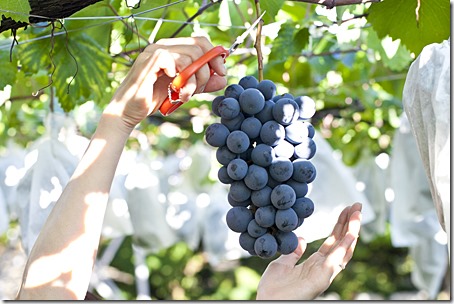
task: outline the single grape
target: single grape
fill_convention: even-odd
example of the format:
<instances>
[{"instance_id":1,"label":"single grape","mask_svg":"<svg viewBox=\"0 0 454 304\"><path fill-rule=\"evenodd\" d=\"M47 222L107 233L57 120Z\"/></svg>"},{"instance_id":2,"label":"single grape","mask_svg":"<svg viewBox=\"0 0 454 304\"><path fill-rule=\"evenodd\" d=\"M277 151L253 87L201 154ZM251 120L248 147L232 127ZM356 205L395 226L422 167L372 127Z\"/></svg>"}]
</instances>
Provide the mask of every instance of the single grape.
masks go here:
<instances>
[{"instance_id":1,"label":"single grape","mask_svg":"<svg viewBox=\"0 0 454 304\"><path fill-rule=\"evenodd\" d=\"M234 153L230 151L226 145L219 147L216 151L216 158L218 162L222 165L227 166L233 159L237 158L237 154Z\"/></svg>"},{"instance_id":2,"label":"single grape","mask_svg":"<svg viewBox=\"0 0 454 304\"><path fill-rule=\"evenodd\" d=\"M233 98L237 100L242 92L244 91L244 88L238 84L232 84L228 86L227 86L224 92L224 96L227 98Z\"/></svg>"},{"instance_id":3,"label":"single grape","mask_svg":"<svg viewBox=\"0 0 454 304\"><path fill-rule=\"evenodd\" d=\"M300 120L298 120L285 127L285 139L289 142L293 144L298 144L302 142L308 137L309 137L309 131L306 123Z\"/></svg>"},{"instance_id":4,"label":"single grape","mask_svg":"<svg viewBox=\"0 0 454 304\"><path fill-rule=\"evenodd\" d=\"M299 108L299 117L303 119L309 119L315 114L316 110L315 103L313 99L307 96L299 96L294 99L297 104L298 104Z\"/></svg>"},{"instance_id":5,"label":"single grape","mask_svg":"<svg viewBox=\"0 0 454 304\"><path fill-rule=\"evenodd\" d=\"M276 94L277 88L275 84L270 80L265 79L265 80L260 81L258 85L257 84L257 89L262 93L266 100L272 99Z\"/></svg>"},{"instance_id":6,"label":"single grape","mask_svg":"<svg viewBox=\"0 0 454 304\"><path fill-rule=\"evenodd\" d=\"M282 98L276 101L274 106L272 110L273 118L279 123L285 126L289 125L298 119L299 115L299 109L297 103L292 99L286 98Z\"/></svg>"},{"instance_id":7,"label":"single grape","mask_svg":"<svg viewBox=\"0 0 454 304\"><path fill-rule=\"evenodd\" d=\"M253 164L249 166L246 176L244 178L244 182L249 189L254 190L259 190L266 186L266 185L268 181L268 174L265 168Z\"/></svg>"},{"instance_id":8,"label":"single grape","mask_svg":"<svg viewBox=\"0 0 454 304\"><path fill-rule=\"evenodd\" d=\"M252 211L245 207L231 207L233 208L229 209L226 215L226 222L228 226L232 231L237 232L243 232L247 231L247 227L249 223L253 218L253 216Z\"/></svg>"},{"instance_id":9,"label":"single grape","mask_svg":"<svg viewBox=\"0 0 454 304\"><path fill-rule=\"evenodd\" d=\"M254 249L257 255L262 258L269 258L273 256L277 253L277 247L278 247L276 239L271 234L267 233L256 239L254 246Z\"/></svg>"},{"instance_id":10,"label":"single grape","mask_svg":"<svg viewBox=\"0 0 454 304\"><path fill-rule=\"evenodd\" d=\"M262 207L264 206L271 205L271 196L272 188L266 186L258 190L252 191L251 196L251 200L254 205L258 207Z\"/></svg>"},{"instance_id":11,"label":"single grape","mask_svg":"<svg viewBox=\"0 0 454 304\"><path fill-rule=\"evenodd\" d=\"M221 117L221 123L227 127L230 132L237 130L240 130L242 122L243 122L245 118L244 114L240 112L239 115L231 119L226 119Z\"/></svg>"},{"instance_id":12,"label":"single grape","mask_svg":"<svg viewBox=\"0 0 454 304\"><path fill-rule=\"evenodd\" d=\"M254 88L250 88L243 91L239 97L239 101L240 109L245 113L252 115L259 113L264 107L265 103L265 99L261 92L258 90Z\"/></svg>"},{"instance_id":13,"label":"single grape","mask_svg":"<svg viewBox=\"0 0 454 304\"><path fill-rule=\"evenodd\" d=\"M219 102L218 109L218 111L221 117L227 119L232 119L237 116L240 112L240 106L238 102L235 98L224 98L223 100Z\"/></svg>"},{"instance_id":14,"label":"single grape","mask_svg":"<svg viewBox=\"0 0 454 304\"><path fill-rule=\"evenodd\" d=\"M257 223L258 224L263 227L267 228L273 226L275 222L276 209L275 207L271 205L267 205L267 206L260 207L255 211L255 215L254 216Z\"/></svg>"},{"instance_id":15,"label":"single grape","mask_svg":"<svg viewBox=\"0 0 454 304\"><path fill-rule=\"evenodd\" d=\"M271 165L269 166L268 171L271 177L277 181L280 182L284 182L291 178L294 170L292 162L287 158L281 157L276 157L273 161Z\"/></svg>"},{"instance_id":16,"label":"single grape","mask_svg":"<svg viewBox=\"0 0 454 304\"><path fill-rule=\"evenodd\" d=\"M226 184L230 184L234 182L235 181L231 178L230 177L227 172L227 168L226 166L222 166L218 171L218 178L221 183Z\"/></svg>"},{"instance_id":17,"label":"single grape","mask_svg":"<svg viewBox=\"0 0 454 304\"><path fill-rule=\"evenodd\" d=\"M237 130L232 132L228 135L226 140L226 144L230 151L234 153L239 154L244 152L249 148L250 144L250 140L246 133L242 131Z\"/></svg>"},{"instance_id":18,"label":"single grape","mask_svg":"<svg viewBox=\"0 0 454 304\"><path fill-rule=\"evenodd\" d=\"M275 153L272 147L266 144L257 144L253 149L251 153L251 159L253 163L262 167L267 167L271 164L275 157Z\"/></svg>"},{"instance_id":19,"label":"single grape","mask_svg":"<svg viewBox=\"0 0 454 304\"><path fill-rule=\"evenodd\" d=\"M242 123L240 129L247 134L250 139L254 139L258 137L259 137L262 124L257 118L253 117L247 117Z\"/></svg>"},{"instance_id":20,"label":"single grape","mask_svg":"<svg viewBox=\"0 0 454 304\"><path fill-rule=\"evenodd\" d=\"M306 195L308 191L308 187L307 183L302 182L298 182L293 179L289 179L286 183L288 185L292 187L295 192L297 199Z\"/></svg>"},{"instance_id":21,"label":"single grape","mask_svg":"<svg viewBox=\"0 0 454 304\"><path fill-rule=\"evenodd\" d=\"M278 230L274 235L276 239L278 246L278 251L282 254L289 254L295 251L298 246L298 238L295 233L291 231L287 232L283 232Z\"/></svg>"},{"instance_id":22,"label":"single grape","mask_svg":"<svg viewBox=\"0 0 454 304\"><path fill-rule=\"evenodd\" d=\"M244 77L240 79L239 84L241 86L245 89L252 88L256 88L259 83L259 81L253 76L244 76Z\"/></svg>"},{"instance_id":23,"label":"single grape","mask_svg":"<svg viewBox=\"0 0 454 304\"><path fill-rule=\"evenodd\" d=\"M286 184L280 184L273 189L270 196L272 205L276 208L279 209L287 209L291 207L292 207L296 200L296 194L292 187Z\"/></svg>"},{"instance_id":24,"label":"single grape","mask_svg":"<svg viewBox=\"0 0 454 304\"><path fill-rule=\"evenodd\" d=\"M274 119L272 114L272 110L275 104L272 100L266 100L263 108L259 113L255 114L255 117L260 120L260 121L262 124L266 123L266 122Z\"/></svg>"},{"instance_id":25,"label":"single grape","mask_svg":"<svg viewBox=\"0 0 454 304\"><path fill-rule=\"evenodd\" d=\"M309 137L306 137L302 142L294 147L294 157L297 158L310 160L315 154L316 152L316 145L313 139Z\"/></svg>"},{"instance_id":26,"label":"single grape","mask_svg":"<svg viewBox=\"0 0 454 304\"><path fill-rule=\"evenodd\" d=\"M248 171L248 164L244 160L240 158L236 158L231 161L227 166L227 172L229 176L230 177L234 180L242 180L246 175Z\"/></svg>"},{"instance_id":27,"label":"single grape","mask_svg":"<svg viewBox=\"0 0 454 304\"><path fill-rule=\"evenodd\" d=\"M254 246L256 239L251 236L246 232L242 232L239 237L239 243L242 248L250 253L253 252L254 254L251 255L256 255L255 252L254 247Z\"/></svg>"},{"instance_id":28,"label":"single grape","mask_svg":"<svg viewBox=\"0 0 454 304\"><path fill-rule=\"evenodd\" d=\"M220 123L213 123L206 128L205 135L206 142L213 147L220 147L226 144L227 137L229 136L230 132L227 127Z\"/></svg>"},{"instance_id":29,"label":"single grape","mask_svg":"<svg viewBox=\"0 0 454 304\"><path fill-rule=\"evenodd\" d=\"M214 98L212 102L212 113L216 114L215 115L220 117L221 116L218 110L219 104L219 103L226 97L221 95Z\"/></svg>"},{"instance_id":30,"label":"single grape","mask_svg":"<svg viewBox=\"0 0 454 304\"><path fill-rule=\"evenodd\" d=\"M279 141L285 138L285 130L284 126L278 123L277 121L271 120L272 121L268 121L263 124L260 133L260 137L263 142L264 143L270 146L274 146L278 144Z\"/></svg>"},{"instance_id":31,"label":"single grape","mask_svg":"<svg viewBox=\"0 0 454 304\"><path fill-rule=\"evenodd\" d=\"M234 207L247 207L252 204L252 201L249 199L240 202L233 199L230 192L229 192L227 196L228 201L231 206Z\"/></svg>"},{"instance_id":32,"label":"single grape","mask_svg":"<svg viewBox=\"0 0 454 304\"><path fill-rule=\"evenodd\" d=\"M316 175L316 169L312 162L307 160L301 159L297 159L293 161L293 173L292 178L295 180L299 182L310 183L315 179Z\"/></svg>"},{"instance_id":33,"label":"single grape","mask_svg":"<svg viewBox=\"0 0 454 304\"><path fill-rule=\"evenodd\" d=\"M275 222L276 226L280 231L287 232L293 231L297 227L298 223L298 217L296 213L292 208L287 208L289 209L280 209L276 211Z\"/></svg>"},{"instance_id":34,"label":"single grape","mask_svg":"<svg viewBox=\"0 0 454 304\"><path fill-rule=\"evenodd\" d=\"M233 181L230 185L230 187L229 191L231 195L232 198L237 201L244 201L249 199L251 194L251 190L245 185L244 181Z\"/></svg>"},{"instance_id":35,"label":"single grape","mask_svg":"<svg viewBox=\"0 0 454 304\"><path fill-rule=\"evenodd\" d=\"M285 140L280 140L277 145L273 147L276 156L278 157L291 158L294 154L295 150L294 145L289 142Z\"/></svg>"},{"instance_id":36,"label":"single grape","mask_svg":"<svg viewBox=\"0 0 454 304\"><path fill-rule=\"evenodd\" d=\"M296 200L294 205L292 207L296 213L299 219L300 218L306 218L313 214L315 207L314 209L314 204L312 200L310 198L306 197L301 197Z\"/></svg>"},{"instance_id":37,"label":"single grape","mask_svg":"<svg viewBox=\"0 0 454 304\"><path fill-rule=\"evenodd\" d=\"M256 220L254 219L252 219L249 223L247 229L247 233L248 231L249 235L255 238L257 238L267 233L268 229L257 224Z\"/></svg>"}]
</instances>

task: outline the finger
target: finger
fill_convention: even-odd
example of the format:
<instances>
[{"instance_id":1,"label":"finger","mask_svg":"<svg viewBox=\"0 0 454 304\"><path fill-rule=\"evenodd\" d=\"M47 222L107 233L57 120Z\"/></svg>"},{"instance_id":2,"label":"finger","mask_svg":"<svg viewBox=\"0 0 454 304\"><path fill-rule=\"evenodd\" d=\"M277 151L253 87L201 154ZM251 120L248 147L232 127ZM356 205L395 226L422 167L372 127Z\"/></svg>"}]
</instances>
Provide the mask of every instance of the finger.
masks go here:
<instances>
[{"instance_id":1,"label":"finger","mask_svg":"<svg viewBox=\"0 0 454 304\"><path fill-rule=\"evenodd\" d=\"M342 240L339 244L329 255L327 259L329 260L331 259L336 263L345 266L351 258L356 245L359 234L361 223L361 218L362 216L360 211L355 211L351 216L348 223L348 230Z\"/></svg>"},{"instance_id":2,"label":"finger","mask_svg":"<svg viewBox=\"0 0 454 304\"><path fill-rule=\"evenodd\" d=\"M221 90L225 88L227 84L227 79L224 77L219 75L213 74L215 75L212 75L206 84L205 88L204 88L203 92L215 92Z\"/></svg>"},{"instance_id":3,"label":"finger","mask_svg":"<svg viewBox=\"0 0 454 304\"><path fill-rule=\"evenodd\" d=\"M324 242L320 247L318 251L320 253L323 255L327 255L336 243L341 237L341 234L343 230L345 225L347 224L347 220L348 212L350 208L350 206L348 206L344 208L340 214L331 234Z\"/></svg>"},{"instance_id":4,"label":"finger","mask_svg":"<svg viewBox=\"0 0 454 304\"><path fill-rule=\"evenodd\" d=\"M277 259L273 261L273 263L277 263L293 267L296 265L301 258L305 251L307 247L307 243L305 241L302 237L298 237L298 245L294 252L284 255L285 254L280 255Z\"/></svg>"},{"instance_id":5,"label":"finger","mask_svg":"<svg viewBox=\"0 0 454 304\"><path fill-rule=\"evenodd\" d=\"M347 218L347 224L343 226L343 227L342 231L340 235L344 235L347 233L348 227L348 223L353 213L357 211L361 212L362 208L362 204L357 202L353 204L349 210Z\"/></svg>"}]
</instances>

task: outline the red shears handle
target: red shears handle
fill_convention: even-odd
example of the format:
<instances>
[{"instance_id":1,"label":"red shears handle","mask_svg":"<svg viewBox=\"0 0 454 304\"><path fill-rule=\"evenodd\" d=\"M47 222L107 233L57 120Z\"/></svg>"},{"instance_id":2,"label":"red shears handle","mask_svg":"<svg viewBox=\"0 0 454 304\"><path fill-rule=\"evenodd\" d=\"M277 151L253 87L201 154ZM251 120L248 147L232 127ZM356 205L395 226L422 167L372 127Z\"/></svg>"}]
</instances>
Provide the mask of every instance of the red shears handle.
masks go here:
<instances>
[{"instance_id":1,"label":"red shears handle","mask_svg":"<svg viewBox=\"0 0 454 304\"><path fill-rule=\"evenodd\" d=\"M191 64L175 77L169 85L169 95L164 101L158 110L165 116L170 114L183 104L179 99L179 91L186 83L189 78L194 74L202 67L214 58L221 55L224 59L229 56L229 51L222 46L216 46L195 61ZM214 73L210 68L212 74Z\"/></svg>"}]
</instances>

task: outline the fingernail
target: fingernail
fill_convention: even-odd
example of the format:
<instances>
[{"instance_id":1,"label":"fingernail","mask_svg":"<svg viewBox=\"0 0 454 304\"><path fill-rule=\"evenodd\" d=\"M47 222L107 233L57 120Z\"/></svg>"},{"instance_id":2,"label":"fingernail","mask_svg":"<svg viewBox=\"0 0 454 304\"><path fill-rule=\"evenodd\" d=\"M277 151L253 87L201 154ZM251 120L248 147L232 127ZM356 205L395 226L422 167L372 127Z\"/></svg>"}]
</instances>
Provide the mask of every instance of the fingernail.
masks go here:
<instances>
[{"instance_id":1,"label":"fingernail","mask_svg":"<svg viewBox=\"0 0 454 304\"><path fill-rule=\"evenodd\" d=\"M225 66L226 65L222 65L222 66L221 70L223 75L227 75L227 70Z\"/></svg>"}]
</instances>

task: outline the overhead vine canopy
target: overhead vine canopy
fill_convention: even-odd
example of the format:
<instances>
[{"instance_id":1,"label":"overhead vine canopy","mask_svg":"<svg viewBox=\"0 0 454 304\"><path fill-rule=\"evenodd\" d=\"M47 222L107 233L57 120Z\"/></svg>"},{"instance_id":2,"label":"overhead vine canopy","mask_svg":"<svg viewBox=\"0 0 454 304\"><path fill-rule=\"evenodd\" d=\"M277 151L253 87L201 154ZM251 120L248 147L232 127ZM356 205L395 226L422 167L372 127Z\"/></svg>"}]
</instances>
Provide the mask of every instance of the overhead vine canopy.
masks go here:
<instances>
[{"instance_id":1,"label":"overhead vine canopy","mask_svg":"<svg viewBox=\"0 0 454 304\"><path fill-rule=\"evenodd\" d=\"M377 153L388 149L390 135L396 124L393 119L401 112L400 97L407 68L425 45L448 39L450 26L449 3L444 0L387 0L380 2L376 0L291 0L230 1L184 0L179 1L157 0L89 0L81 1L5 0L0 3L0 52L1 68L0 89L6 92L0 104L15 104L11 107L1 107L2 115L1 129L22 135L16 139L24 142L37 136L41 129L32 126L42 120L35 111L28 119L13 112L24 106L30 107L31 111L53 106L55 100L67 113L90 101L101 107L107 102L140 51L148 44L162 38L197 35L207 36L215 44L227 46L257 17L260 11L266 11L262 25L226 63L229 69L229 81L234 82L241 76L260 73L280 85L280 92L290 91L300 94L311 94L317 101L318 112L313 121L328 138L337 138L338 145L342 148L340 137L345 142L357 142L359 148L364 138L371 142L371 150ZM189 103L164 120L178 124L182 129L190 129L194 111L208 106L207 99ZM2 132L1 142L8 140L8 132ZM149 121L163 121L164 117L154 116ZM351 154L351 160L356 159L359 152ZM29 126L29 132L19 131Z\"/></svg>"}]
</instances>

